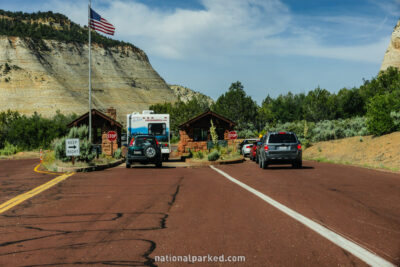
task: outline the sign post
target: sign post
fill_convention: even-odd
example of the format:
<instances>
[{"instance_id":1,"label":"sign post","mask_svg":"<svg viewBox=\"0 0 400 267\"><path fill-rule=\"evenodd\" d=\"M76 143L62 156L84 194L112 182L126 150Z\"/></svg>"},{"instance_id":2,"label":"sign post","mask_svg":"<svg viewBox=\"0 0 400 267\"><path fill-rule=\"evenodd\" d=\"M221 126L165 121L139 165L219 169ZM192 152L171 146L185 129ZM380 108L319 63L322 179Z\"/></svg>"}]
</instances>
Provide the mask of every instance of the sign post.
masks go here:
<instances>
[{"instance_id":1,"label":"sign post","mask_svg":"<svg viewBox=\"0 0 400 267\"><path fill-rule=\"evenodd\" d=\"M238 136L236 131L230 131L228 135L228 138L231 140L233 140L233 151L236 152L236 147L234 139L235 140L236 140Z\"/></svg>"},{"instance_id":2,"label":"sign post","mask_svg":"<svg viewBox=\"0 0 400 267\"><path fill-rule=\"evenodd\" d=\"M107 137L108 139L111 143L111 156L113 156L113 143L117 138L117 133L114 131L110 131L107 133Z\"/></svg>"},{"instance_id":3,"label":"sign post","mask_svg":"<svg viewBox=\"0 0 400 267\"><path fill-rule=\"evenodd\" d=\"M74 166L75 156L80 156L80 150L79 139L77 138L73 138L75 139L66 139L66 156L71 156L72 158L72 163Z\"/></svg>"}]
</instances>

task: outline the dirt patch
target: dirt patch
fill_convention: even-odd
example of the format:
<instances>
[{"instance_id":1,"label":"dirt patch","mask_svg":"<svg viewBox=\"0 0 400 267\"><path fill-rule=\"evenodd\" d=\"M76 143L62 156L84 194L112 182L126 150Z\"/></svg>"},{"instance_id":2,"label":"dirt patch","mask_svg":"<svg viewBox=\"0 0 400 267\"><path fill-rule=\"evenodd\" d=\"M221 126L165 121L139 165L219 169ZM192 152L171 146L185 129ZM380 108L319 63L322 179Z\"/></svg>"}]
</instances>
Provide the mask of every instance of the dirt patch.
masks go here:
<instances>
[{"instance_id":1,"label":"dirt patch","mask_svg":"<svg viewBox=\"0 0 400 267\"><path fill-rule=\"evenodd\" d=\"M304 151L303 156L305 159L309 159L323 161L329 161L368 167L387 169L398 171L400 170L400 132L396 132L394 133L385 135L380 137L366 136L360 136L335 140L316 143L311 147Z\"/></svg>"}]
</instances>

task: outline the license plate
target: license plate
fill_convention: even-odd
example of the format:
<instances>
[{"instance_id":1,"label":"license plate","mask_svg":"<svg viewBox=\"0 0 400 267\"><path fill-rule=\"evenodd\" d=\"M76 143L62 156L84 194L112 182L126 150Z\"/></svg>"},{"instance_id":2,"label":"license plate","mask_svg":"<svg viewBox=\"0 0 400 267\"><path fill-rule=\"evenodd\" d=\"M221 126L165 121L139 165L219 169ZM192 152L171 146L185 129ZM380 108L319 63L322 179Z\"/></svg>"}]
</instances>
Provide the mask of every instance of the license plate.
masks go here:
<instances>
[{"instance_id":1,"label":"license plate","mask_svg":"<svg viewBox=\"0 0 400 267\"><path fill-rule=\"evenodd\" d=\"M278 150L288 150L289 147L285 146L280 146L279 145Z\"/></svg>"},{"instance_id":2,"label":"license plate","mask_svg":"<svg viewBox=\"0 0 400 267\"><path fill-rule=\"evenodd\" d=\"M134 151L134 155L135 154L141 155L143 153L140 151Z\"/></svg>"}]
</instances>

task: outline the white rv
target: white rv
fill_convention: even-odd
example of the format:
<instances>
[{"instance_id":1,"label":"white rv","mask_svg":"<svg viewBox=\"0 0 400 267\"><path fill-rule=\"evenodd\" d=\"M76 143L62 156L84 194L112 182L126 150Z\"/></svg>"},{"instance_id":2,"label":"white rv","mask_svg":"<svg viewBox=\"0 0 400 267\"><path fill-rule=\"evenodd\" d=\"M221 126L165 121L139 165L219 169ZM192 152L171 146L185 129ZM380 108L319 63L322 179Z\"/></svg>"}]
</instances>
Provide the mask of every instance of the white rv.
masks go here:
<instances>
[{"instance_id":1,"label":"white rv","mask_svg":"<svg viewBox=\"0 0 400 267\"><path fill-rule=\"evenodd\" d=\"M168 160L170 152L170 118L169 114L154 114L154 111L150 110L145 110L140 114L139 112L135 112L127 115L127 136L128 144L133 136L141 134L147 134L154 135L157 139L161 146L161 150L163 158L163 160Z\"/></svg>"}]
</instances>

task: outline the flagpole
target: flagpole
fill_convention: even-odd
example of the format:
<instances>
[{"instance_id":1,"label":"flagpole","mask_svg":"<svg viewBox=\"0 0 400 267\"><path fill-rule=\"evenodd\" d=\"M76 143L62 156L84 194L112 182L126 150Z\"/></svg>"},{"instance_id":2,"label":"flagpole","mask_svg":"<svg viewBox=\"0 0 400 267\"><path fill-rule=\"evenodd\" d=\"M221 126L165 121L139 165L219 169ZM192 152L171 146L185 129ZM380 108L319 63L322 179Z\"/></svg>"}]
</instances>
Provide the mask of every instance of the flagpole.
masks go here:
<instances>
[{"instance_id":1,"label":"flagpole","mask_svg":"<svg viewBox=\"0 0 400 267\"><path fill-rule=\"evenodd\" d=\"M91 108L92 110L91 91L91 39L90 20L91 1L92 0L89 0L88 13L88 23L89 41L89 130L88 128L89 134L89 143L92 143L92 115Z\"/></svg>"}]
</instances>

